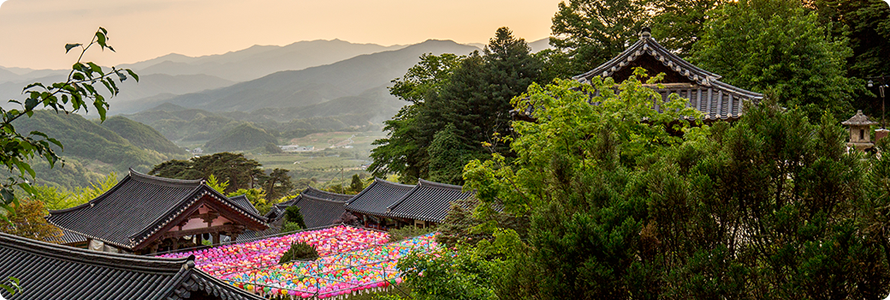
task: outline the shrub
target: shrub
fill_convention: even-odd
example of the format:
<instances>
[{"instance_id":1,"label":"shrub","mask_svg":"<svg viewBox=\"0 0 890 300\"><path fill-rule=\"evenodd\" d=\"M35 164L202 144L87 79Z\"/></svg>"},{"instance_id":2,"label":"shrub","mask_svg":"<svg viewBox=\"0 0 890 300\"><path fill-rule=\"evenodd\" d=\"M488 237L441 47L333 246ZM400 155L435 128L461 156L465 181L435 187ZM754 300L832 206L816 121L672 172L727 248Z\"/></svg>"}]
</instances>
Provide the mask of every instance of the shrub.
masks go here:
<instances>
[{"instance_id":1,"label":"shrub","mask_svg":"<svg viewBox=\"0 0 890 300\"><path fill-rule=\"evenodd\" d=\"M298 224L302 228L306 228L304 220L299 207L292 205L285 210L284 216L285 220L285 224L288 223L294 223Z\"/></svg>"},{"instance_id":2,"label":"shrub","mask_svg":"<svg viewBox=\"0 0 890 300\"><path fill-rule=\"evenodd\" d=\"M292 232L297 231L303 229L300 225L294 222L285 222L282 227L282 232Z\"/></svg>"},{"instance_id":3,"label":"shrub","mask_svg":"<svg viewBox=\"0 0 890 300\"><path fill-rule=\"evenodd\" d=\"M279 264L295 260L314 260L319 257L317 250L309 244L301 242L292 244L289 250L284 253L279 261Z\"/></svg>"}]
</instances>

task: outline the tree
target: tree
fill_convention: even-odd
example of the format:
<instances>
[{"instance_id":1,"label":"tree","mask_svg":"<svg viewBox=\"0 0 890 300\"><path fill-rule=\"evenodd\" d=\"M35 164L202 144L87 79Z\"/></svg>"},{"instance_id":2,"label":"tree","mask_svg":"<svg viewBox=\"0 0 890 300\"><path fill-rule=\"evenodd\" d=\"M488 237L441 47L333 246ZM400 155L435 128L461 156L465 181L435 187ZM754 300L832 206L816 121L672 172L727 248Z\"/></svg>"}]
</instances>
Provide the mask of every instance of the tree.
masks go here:
<instances>
[{"instance_id":1,"label":"tree","mask_svg":"<svg viewBox=\"0 0 890 300\"><path fill-rule=\"evenodd\" d=\"M594 0L570 0L559 4L557 12L552 19L553 23L551 27L552 35L549 42L553 47L568 54L572 65L572 74L579 74L590 70L612 58L625 49L638 38L638 34L651 17L647 9L645 0L620 0L616 1Z\"/></svg>"},{"instance_id":2,"label":"tree","mask_svg":"<svg viewBox=\"0 0 890 300\"><path fill-rule=\"evenodd\" d=\"M267 176L265 176L260 179L260 183L268 198L273 199L280 198L290 193L294 189L294 184L287 169L276 168Z\"/></svg>"},{"instance_id":3,"label":"tree","mask_svg":"<svg viewBox=\"0 0 890 300\"><path fill-rule=\"evenodd\" d=\"M877 0L844 1L836 0L804 0L803 3L817 12L820 24L830 24L829 30L835 38L847 38L853 52L848 61L848 76L862 78L890 74L890 66L886 63L885 58L890 56L890 6L885 1Z\"/></svg>"},{"instance_id":4,"label":"tree","mask_svg":"<svg viewBox=\"0 0 890 300\"><path fill-rule=\"evenodd\" d=\"M466 147L453 124L447 124L444 129L436 133L428 150L428 154L430 158L428 179L432 181L451 184L458 184L462 183L462 175L463 165L461 162L469 161L470 148Z\"/></svg>"},{"instance_id":5,"label":"tree","mask_svg":"<svg viewBox=\"0 0 890 300\"><path fill-rule=\"evenodd\" d=\"M421 55L419 63L409 69L403 77L393 80L393 86L389 88L391 94L412 103L401 108L399 112L390 120L384 122L385 126L383 130L389 132L387 138L376 140L371 144L376 146L372 151L370 156L374 162L367 168L377 177L384 177L390 173L400 174L403 182L412 182L426 175L425 165L426 151L423 147L424 136L419 132L418 115L424 108L426 102L437 96L450 81L454 69L459 66L464 57L446 53L439 56L428 54Z\"/></svg>"},{"instance_id":6,"label":"tree","mask_svg":"<svg viewBox=\"0 0 890 300\"><path fill-rule=\"evenodd\" d=\"M475 189L481 202L502 207L505 214L529 217L527 237L499 225L494 232L509 233L503 241L496 235L465 251L485 252L494 244L508 245L522 257L496 256L504 259L488 268L451 269L454 285L466 276L488 276L493 269L498 280L481 288L491 288L499 298L571 299L696 299L881 298L889 291L890 271L886 218L888 165L884 158L868 158L857 152L847 152L845 144L846 131L828 112L812 123L803 109L781 107L774 98L745 108L746 115L734 124L719 122L709 126L691 127L685 116L701 117L699 113L685 106L685 100L671 96L661 114L652 108L653 91L642 86L640 69L631 78L617 86L609 79L594 79L591 87L571 81L559 81L544 88L533 84L528 94L514 100L518 110L534 104L533 121L514 121L517 136L510 145L517 158L509 161L496 153L487 161L472 161L465 168L466 187ZM476 228L495 211L477 207L469 223ZM434 295L449 291L423 290Z\"/></svg>"},{"instance_id":7,"label":"tree","mask_svg":"<svg viewBox=\"0 0 890 300\"><path fill-rule=\"evenodd\" d=\"M658 39L660 44L669 49L678 51L681 56L690 57L694 49L693 45L697 42L702 39L705 29L705 25L708 20L710 12L726 2L725 0L691 0L669 1L662 0L652 2L655 7L655 13L652 19L652 35Z\"/></svg>"},{"instance_id":8,"label":"tree","mask_svg":"<svg viewBox=\"0 0 890 300\"><path fill-rule=\"evenodd\" d=\"M358 174L353 174L351 181L350 187L349 189L351 192L356 194L360 192L364 189L364 185L361 179Z\"/></svg>"},{"instance_id":9,"label":"tree","mask_svg":"<svg viewBox=\"0 0 890 300\"><path fill-rule=\"evenodd\" d=\"M209 178L210 175L214 175L221 181L230 183L224 190L219 192L227 193L231 193L240 189L249 189L253 188L255 184L258 184L263 174L260 163L252 159L248 159L241 153L238 154L226 152L192 158L188 161L182 160L172 160L156 165L148 174L169 178L195 180L196 179Z\"/></svg>"},{"instance_id":10,"label":"tree","mask_svg":"<svg viewBox=\"0 0 890 300\"><path fill-rule=\"evenodd\" d=\"M705 36L696 46L694 61L705 69L723 75L725 82L751 90L769 93L787 107L802 106L812 119L818 119L823 111L828 111L839 117L844 116L851 110L850 100L865 86L860 82L846 77L845 61L852 53L845 40L831 38L826 29L819 24L817 15L807 10L796 0L747 0L725 4L721 9L715 10L706 26Z\"/></svg>"},{"instance_id":11,"label":"tree","mask_svg":"<svg viewBox=\"0 0 890 300\"><path fill-rule=\"evenodd\" d=\"M57 241L62 235L62 231L57 227L48 223L44 217L48 214L47 210L44 206L43 202L37 199L26 198L15 205L15 213L9 219L10 223L0 225L0 231L11 234L37 240L46 241Z\"/></svg>"},{"instance_id":12,"label":"tree","mask_svg":"<svg viewBox=\"0 0 890 300\"><path fill-rule=\"evenodd\" d=\"M306 227L300 208L294 205L292 205L285 209L284 216L285 223L293 223L297 224L301 228L305 229Z\"/></svg>"},{"instance_id":13,"label":"tree","mask_svg":"<svg viewBox=\"0 0 890 300\"><path fill-rule=\"evenodd\" d=\"M138 75L128 69L117 69L113 67L107 73L103 68L92 62L81 62L84 53L97 44L102 50L115 50L107 43L108 39L107 30L100 27L89 44L66 44L66 53L75 48L81 48L81 53L65 81L51 84L33 83L23 89L24 101L8 100L12 104L19 105L21 108L12 109L0 108L0 129L0 146L3 150L0 154L0 158L7 172L16 175L10 176L0 184L0 219L6 220L9 213L13 211L12 205L19 205L12 188L19 187L31 195L35 192L28 182L28 178L34 179L35 173L27 161L37 156L42 157L52 167L61 159L51 147L51 144L62 148L61 143L36 130L26 135L18 133L12 123L23 116L32 116L35 109L42 107L56 112L73 113L81 111L88 111L89 107L95 108L101 120L105 120L108 103L105 96L93 85L101 84L108 91L108 99L118 94L117 82L122 82L131 76L138 81Z\"/></svg>"},{"instance_id":14,"label":"tree","mask_svg":"<svg viewBox=\"0 0 890 300\"><path fill-rule=\"evenodd\" d=\"M469 156L457 161L439 162L449 164L439 169L456 171L445 177L460 179L459 170L464 163L475 156L482 156L489 152L489 147L504 148L498 136L509 135L510 109L509 99L521 93L530 83L542 79L542 65L538 57L531 55L525 40L514 37L508 28L500 28L481 54L476 52L459 61L459 65L438 64L439 60L428 57L429 62L421 62L416 68L420 70L441 70L443 65L450 66L450 75L444 71L438 72L430 71L420 72L409 70L405 77L424 84L402 84L397 92L409 99L423 99L415 104L404 108L384 128L391 133L387 139L375 141L374 145L379 145L371 153L374 162L370 167L375 176L382 177L389 173L399 174L400 181L408 183L430 176L430 162L429 149L436 134L449 124L453 125L453 131L460 139L461 147L468 149ZM443 79L433 79L428 74L436 74Z\"/></svg>"}]
</instances>

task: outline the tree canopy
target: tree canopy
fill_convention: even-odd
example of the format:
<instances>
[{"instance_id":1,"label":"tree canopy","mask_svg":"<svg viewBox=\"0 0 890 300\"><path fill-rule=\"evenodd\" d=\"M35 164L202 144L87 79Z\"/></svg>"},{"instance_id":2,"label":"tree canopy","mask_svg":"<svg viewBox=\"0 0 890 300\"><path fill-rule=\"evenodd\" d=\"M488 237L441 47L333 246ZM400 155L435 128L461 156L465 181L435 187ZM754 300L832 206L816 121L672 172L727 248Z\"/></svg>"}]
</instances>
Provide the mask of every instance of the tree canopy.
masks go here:
<instances>
[{"instance_id":1,"label":"tree canopy","mask_svg":"<svg viewBox=\"0 0 890 300\"><path fill-rule=\"evenodd\" d=\"M259 183L264 174L260 168L261 164L254 160L246 158L243 154L237 153L222 152L198 157L194 157L188 160L172 160L156 165L148 174L169 178L194 180L195 179L205 179L212 175L222 182L228 182L228 186L221 192L230 193L240 189L248 189L253 187Z\"/></svg>"},{"instance_id":2,"label":"tree canopy","mask_svg":"<svg viewBox=\"0 0 890 300\"><path fill-rule=\"evenodd\" d=\"M398 174L402 182L414 182L419 178L428 178L435 173L436 178L446 183L460 183L459 170L464 163L475 157L483 156L490 151L489 147L505 147L496 136L510 135L510 99L519 94L532 82L545 79L541 76L543 66L539 58L530 54L530 49L523 39L514 37L508 28L500 28L481 54L477 52L465 58L447 54L441 56L427 55L421 56L421 62L411 69L402 78L394 80L394 85L390 90L392 94L412 103L387 122L384 130L389 132L389 137L374 142L378 147L373 150L371 156L374 161L369 168L378 178L393 173ZM430 152L450 151L454 149L464 149L454 160L440 160L433 162ZM448 146L439 142L434 143L435 136L445 128L449 128Z\"/></svg>"},{"instance_id":3,"label":"tree canopy","mask_svg":"<svg viewBox=\"0 0 890 300\"><path fill-rule=\"evenodd\" d=\"M785 106L802 106L812 118L818 118L822 111L828 111L838 116L849 114L852 109L851 99L865 87L862 82L848 78L846 74L846 59L853 54L845 40L832 38L824 27L819 24L817 14L804 8L801 3L794 0L746 0L725 4L713 13L711 21L707 23L704 38L696 44L694 61L704 68L724 76L722 80L728 83L756 91L770 93Z\"/></svg>"}]
</instances>

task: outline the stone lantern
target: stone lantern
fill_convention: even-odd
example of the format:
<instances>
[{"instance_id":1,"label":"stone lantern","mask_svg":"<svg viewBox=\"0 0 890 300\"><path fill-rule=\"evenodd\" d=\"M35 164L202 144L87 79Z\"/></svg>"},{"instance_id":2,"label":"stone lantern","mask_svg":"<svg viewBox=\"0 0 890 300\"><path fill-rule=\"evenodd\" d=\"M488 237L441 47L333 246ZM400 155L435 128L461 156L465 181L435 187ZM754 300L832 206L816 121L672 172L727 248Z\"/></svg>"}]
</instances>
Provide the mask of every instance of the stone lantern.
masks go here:
<instances>
[{"instance_id":1,"label":"stone lantern","mask_svg":"<svg viewBox=\"0 0 890 300\"><path fill-rule=\"evenodd\" d=\"M862 151L875 146L871 139L871 126L879 123L871 121L859 109L854 116L841 123L844 125L848 126L850 134L850 139L847 145L852 148Z\"/></svg>"}]
</instances>

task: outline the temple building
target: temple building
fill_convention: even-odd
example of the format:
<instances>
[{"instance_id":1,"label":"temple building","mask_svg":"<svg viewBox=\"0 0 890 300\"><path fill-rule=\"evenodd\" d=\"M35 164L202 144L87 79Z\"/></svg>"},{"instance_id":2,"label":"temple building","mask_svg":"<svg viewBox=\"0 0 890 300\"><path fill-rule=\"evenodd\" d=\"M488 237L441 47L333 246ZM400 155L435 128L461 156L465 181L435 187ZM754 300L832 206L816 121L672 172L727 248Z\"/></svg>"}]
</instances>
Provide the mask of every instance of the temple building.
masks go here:
<instances>
[{"instance_id":1,"label":"temple building","mask_svg":"<svg viewBox=\"0 0 890 300\"><path fill-rule=\"evenodd\" d=\"M473 196L473 192L463 192L461 186L451 185L433 182L420 179L417 185L407 185L390 182L377 178L374 182L347 202L345 209L358 217L366 227L381 229L387 229L405 226L415 226L422 227L433 226L443 222L454 201L463 200Z\"/></svg>"},{"instance_id":2,"label":"temple building","mask_svg":"<svg viewBox=\"0 0 890 300\"><path fill-rule=\"evenodd\" d=\"M21 292L11 295L6 289L0 289L0 299L18 300L23 299L115 299L178 300L186 299L197 300L222 299L233 300L259 300L263 298L235 287L211 276L195 267L194 256L177 259L97 252L83 249L37 241L0 232L0 274L17 278L20 282Z\"/></svg>"},{"instance_id":3,"label":"temple building","mask_svg":"<svg viewBox=\"0 0 890 300\"><path fill-rule=\"evenodd\" d=\"M353 195L342 194L324 191L309 186L296 197L290 200L275 205L266 216L270 222L280 226L283 221L284 212L287 208L293 206L299 207L307 228L313 228L331 225L337 223L345 211L345 204Z\"/></svg>"},{"instance_id":4,"label":"temple building","mask_svg":"<svg viewBox=\"0 0 890 300\"><path fill-rule=\"evenodd\" d=\"M245 230L262 231L268 227L266 217L260 216L248 201L233 201L206 185L203 180L182 180L157 177L139 173L131 169L126 177L104 194L82 205L67 209L50 211L47 221L63 229L66 235L72 233L80 236L90 250L142 254L173 250L189 246L202 245L202 240L211 240L212 244L220 244L222 234L235 241Z\"/></svg>"},{"instance_id":5,"label":"temple building","mask_svg":"<svg viewBox=\"0 0 890 300\"><path fill-rule=\"evenodd\" d=\"M743 101L758 101L763 98L762 94L750 91L721 82L722 76L697 67L682 59L665 48L652 38L648 28L644 28L638 41L617 56L594 69L583 74L577 75L572 78L583 83L590 83L594 76L611 77L617 82L622 82L632 75L635 67L643 67L651 77L662 72L666 75L659 85L647 85L662 95L663 100L667 100L669 95L673 93L683 98L690 99L686 106L691 106L702 112L704 121L727 120L735 120L744 114Z\"/></svg>"}]
</instances>

